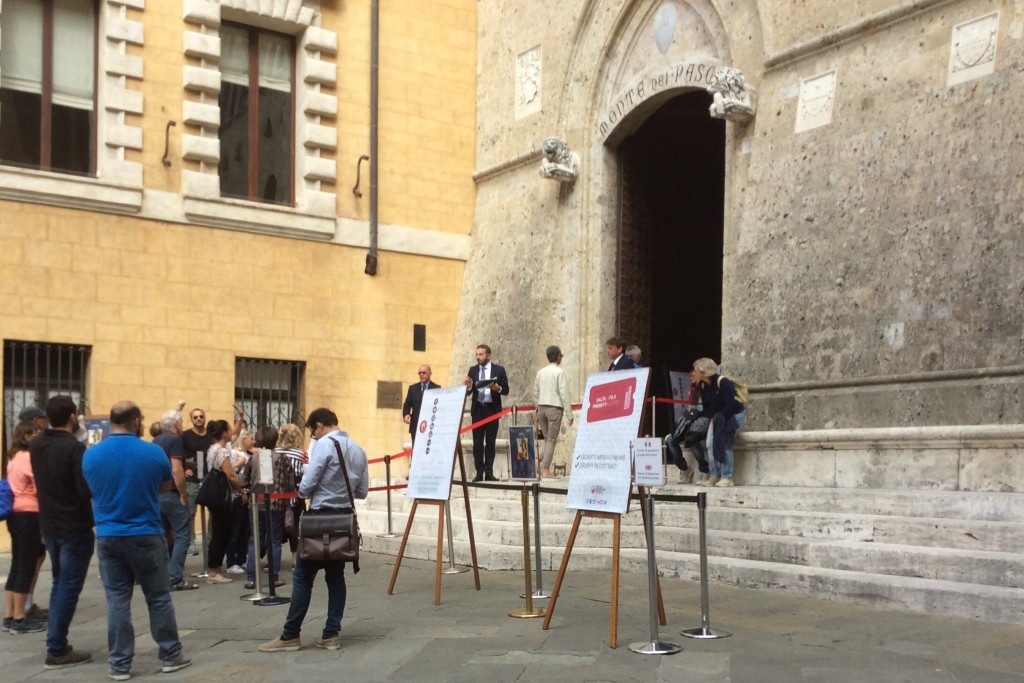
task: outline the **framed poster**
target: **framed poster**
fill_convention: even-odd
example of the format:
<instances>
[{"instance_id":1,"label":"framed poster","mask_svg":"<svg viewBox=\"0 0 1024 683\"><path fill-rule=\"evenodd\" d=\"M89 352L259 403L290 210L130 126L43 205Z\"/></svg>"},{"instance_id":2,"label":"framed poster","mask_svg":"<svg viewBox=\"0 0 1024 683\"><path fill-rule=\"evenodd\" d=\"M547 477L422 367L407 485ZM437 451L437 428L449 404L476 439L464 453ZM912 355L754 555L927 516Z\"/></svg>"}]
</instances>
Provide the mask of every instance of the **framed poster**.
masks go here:
<instances>
[{"instance_id":1,"label":"framed poster","mask_svg":"<svg viewBox=\"0 0 1024 683\"><path fill-rule=\"evenodd\" d=\"M517 481L535 481L537 477L537 468L536 445L534 426L509 426L509 470L511 479Z\"/></svg>"},{"instance_id":2,"label":"framed poster","mask_svg":"<svg viewBox=\"0 0 1024 683\"><path fill-rule=\"evenodd\" d=\"M418 432L413 450L406 495L411 498L446 500L450 497L450 492L456 445L460 428L465 400L467 395L465 385L447 388L429 389L424 393L416 428Z\"/></svg>"},{"instance_id":3,"label":"framed poster","mask_svg":"<svg viewBox=\"0 0 1024 683\"><path fill-rule=\"evenodd\" d=\"M584 394L579 428L572 458L566 504L571 509L618 513L626 513L632 482L632 470L630 442L637 437L649 380L649 367L631 370L596 373L589 376Z\"/></svg>"},{"instance_id":4,"label":"framed poster","mask_svg":"<svg viewBox=\"0 0 1024 683\"><path fill-rule=\"evenodd\" d=\"M109 416L85 416L82 420L84 428L86 432L86 439L85 443L87 447L101 442L110 432L110 423Z\"/></svg>"}]
</instances>

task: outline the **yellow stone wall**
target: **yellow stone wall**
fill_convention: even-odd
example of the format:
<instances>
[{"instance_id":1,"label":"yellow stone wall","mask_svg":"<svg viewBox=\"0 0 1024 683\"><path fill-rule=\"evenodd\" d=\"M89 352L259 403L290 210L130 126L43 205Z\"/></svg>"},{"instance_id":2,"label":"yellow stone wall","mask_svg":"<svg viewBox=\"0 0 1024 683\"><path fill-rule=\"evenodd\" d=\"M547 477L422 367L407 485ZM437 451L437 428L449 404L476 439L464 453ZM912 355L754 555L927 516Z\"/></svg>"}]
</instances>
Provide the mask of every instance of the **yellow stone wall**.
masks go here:
<instances>
[{"instance_id":1,"label":"yellow stone wall","mask_svg":"<svg viewBox=\"0 0 1024 683\"><path fill-rule=\"evenodd\" d=\"M92 346L87 393L90 412L104 413L115 400L135 399L151 422L181 398L206 409L210 418L231 418L236 356L306 361L304 411L327 405L338 413L341 424L374 457L397 452L408 433L398 410L376 408L377 380L413 383L419 363L431 363L435 381L446 384L464 267L460 260L381 251L377 276L364 275L365 249L340 245L13 201L0 201L0 338ZM471 232L475 192L475 0L445 0L436 2L383 3L381 20L379 222L465 235ZM130 19L144 22L145 45L128 51L145 56L145 78L127 85L144 93L144 114L129 122L143 127L143 151L129 153L143 164L144 188L165 193L180 193L184 27L181 2L158 2L128 13ZM351 194L358 156L369 153L369 0L323 4L322 26L338 32L338 198L338 216L366 221L369 211L368 166L363 167L361 200ZM413 352L413 324L427 325L427 352ZM172 167L162 165L166 121L178 121L170 133ZM407 460L396 462L395 474L404 474ZM383 477L383 465L371 468L372 477Z\"/></svg>"}]
</instances>

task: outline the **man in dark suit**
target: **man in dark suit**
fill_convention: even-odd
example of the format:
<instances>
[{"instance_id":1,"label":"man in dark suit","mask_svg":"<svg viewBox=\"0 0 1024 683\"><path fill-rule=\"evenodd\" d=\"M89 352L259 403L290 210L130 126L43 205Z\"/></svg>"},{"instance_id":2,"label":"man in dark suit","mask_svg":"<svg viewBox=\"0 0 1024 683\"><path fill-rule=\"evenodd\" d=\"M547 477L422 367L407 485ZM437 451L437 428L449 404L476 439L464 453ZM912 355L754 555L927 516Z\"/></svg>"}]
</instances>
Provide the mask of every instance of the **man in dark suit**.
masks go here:
<instances>
[{"instance_id":1,"label":"man in dark suit","mask_svg":"<svg viewBox=\"0 0 1024 683\"><path fill-rule=\"evenodd\" d=\"M419 382L409 386L402 410L404 422L409 425L409 430L412 443L414 444L418 428L420 410L424 392L428 389L435 389L441 387L430 380L432 372L429 365L420 365L418 372Z\"/></svg>"},{"instance_id":2,"label":"man in dark suit","mask_svg":"<svg viewBox=\"0 0 1024 683\"><path fill-rule=\"evenodd\" d=\"M610 361L611 361L607 371L625 370L634 369L635 366L631 358L625 354L625 344L619 337L611 337L606 342L606 352Z\"/></svg>"},{"instance_id":3,"label":"man in dark suit","mask_svg":"<svg viewBox=\"0 0 1024 683\"><path fill-rule=\"evenodd\" d=\"M472 395L471 410L471 420L477 422L502 411L501 396L509 393L509 388L505 369L501 366L490 362L491 348L484 343L476 347L476 356L477 364L471 367L465 380L467 392ZM498 431L499 420L495 420L473 430L473 448L476 473L473 481L498 481L493 472L493 464L495 456L495 443ZM493 380L489 384L480 380Z\"/></svg>"}]
</instances>

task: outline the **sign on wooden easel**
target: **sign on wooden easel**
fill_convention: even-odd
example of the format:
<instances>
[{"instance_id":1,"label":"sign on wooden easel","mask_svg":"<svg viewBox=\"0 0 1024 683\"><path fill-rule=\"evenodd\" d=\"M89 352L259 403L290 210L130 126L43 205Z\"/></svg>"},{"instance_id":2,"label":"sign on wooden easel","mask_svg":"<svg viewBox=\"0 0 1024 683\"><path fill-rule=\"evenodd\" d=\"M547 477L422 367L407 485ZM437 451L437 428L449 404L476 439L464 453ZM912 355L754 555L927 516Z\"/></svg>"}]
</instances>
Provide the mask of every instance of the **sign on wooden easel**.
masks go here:
<instances>
[{"instance_id":1,"label":"sign on wooden easel","mask_svg":"<svg viewBox=\"0 0 1024 683\"><path fill-rule=\"evenodd\" d=\"M568 508L576 510L576 514L546 613L543 629L548 630L582 517L609 519L613 522L611 608L609 631L609 647L617 647L618 587L621 515L627 511L632 484L631 440L635 438L639 429L649 378L649 368L590 374L585 391L579 430L573 455L566 504Z\"/></svg>"},{"instance_id":2,"label":"sign on wooden easel","mask_svg":"<svg viewBox=\"0 0 1024 683\"><path fill-rule=\"evenodd\" d=\"M417 510L420 504L438 505L438 535L437 539L434 604L440 604L444 526L445 514L449 501L456 458L460 468L475 585L476 589L481 590L465 465L459 435L466 394L464 386L442 389L429 389L424 394L417 429L419 433L412 454L407 494L413 501L387 592L392 595Z\"/></svg>"}]
</instances>

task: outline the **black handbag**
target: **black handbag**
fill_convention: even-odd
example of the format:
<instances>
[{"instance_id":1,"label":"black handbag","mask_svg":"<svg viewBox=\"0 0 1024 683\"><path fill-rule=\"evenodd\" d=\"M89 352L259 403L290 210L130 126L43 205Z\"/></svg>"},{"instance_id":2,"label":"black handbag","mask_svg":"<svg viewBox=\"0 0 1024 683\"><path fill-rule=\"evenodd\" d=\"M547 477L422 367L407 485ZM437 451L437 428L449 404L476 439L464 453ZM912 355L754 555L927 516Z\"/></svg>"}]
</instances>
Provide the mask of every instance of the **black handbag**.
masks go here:
<instances>
[{"instance_id":1,"label":"black handbag","mask_svg":"<svg viewBox=\"0 0 1024 683\"><path fill-rule=\"evenodd\" d=\"M348 511L328 510L311 510L302 515L299 522L299 535L298 550L299 558L305 561L323 562L332 561L351 562L355 573L359 573L359 547L362 541L354 505L354 497L340 443L332 438L336 450L352 507Z\"/></svg>"},{"instance_id":2,"label":"black handbag","mask_svg":"<svg viewBox=\"0 0 1024 683\"><path fill-rule=\"evenodd\" d=\"M230 510L233 506L236 495L226 475L218 467L210 470L200 486L196 499L196 503L212 510Z\"/></svg>"}]
</instances>

